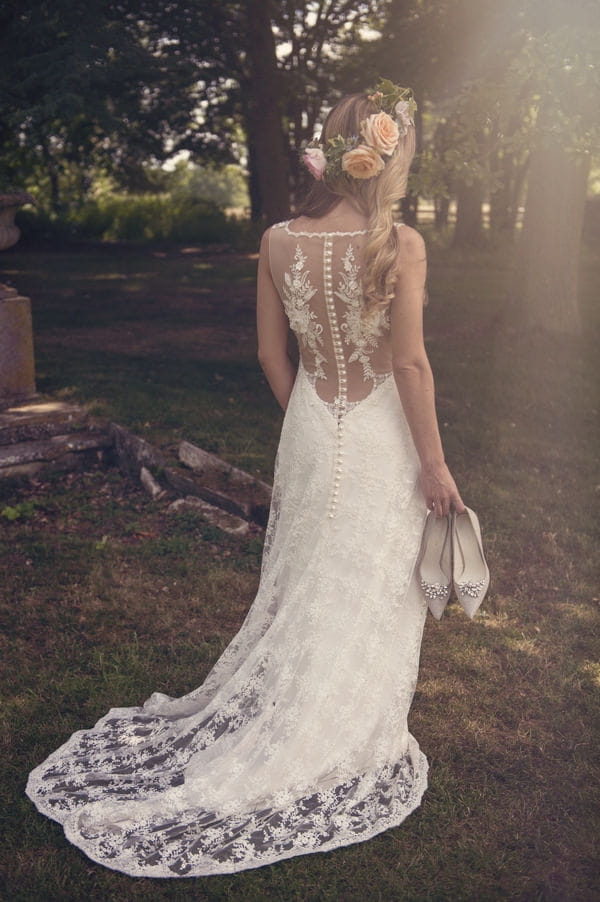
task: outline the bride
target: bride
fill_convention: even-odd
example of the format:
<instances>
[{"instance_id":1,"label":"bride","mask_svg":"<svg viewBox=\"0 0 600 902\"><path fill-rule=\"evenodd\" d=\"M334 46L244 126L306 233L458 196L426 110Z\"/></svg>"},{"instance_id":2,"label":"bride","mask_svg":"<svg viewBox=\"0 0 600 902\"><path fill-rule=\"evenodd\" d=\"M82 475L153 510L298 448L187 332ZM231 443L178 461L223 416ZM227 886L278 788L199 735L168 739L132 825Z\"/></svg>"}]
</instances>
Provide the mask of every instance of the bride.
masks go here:
<instances>
[{"instance_id":1,"label":"bride","mask_svg":"<svg viewBox=\"0 0 600 902\"><path fill-rule=\"evenodd\" d=\"M412 579L427 508L442 516L465 509L444 459L435 413L433 381L421 334L426 264L424 242L414 229L393 224L392 207L403 194L414 149L413 94L385 80L375 92L346 96L328 115L320 141L308 145L303 158L316 180L300 216L267 229L261 244L258 275L258 334L260 363L285 414L275 469L274 488L258 593L241 628L200 687L180 699L155 693L139 708L114 708L91 729L77 732L30 775L26 792L41 812L63 824L67 838L98 863L134 876L177 877L229 873L362 841L402 822L419 804L426 785L427 761L406 725L416 681L426 602ZM286 352L290 326L299 342L300 361L296 370Z\"/></svg>"}]
</instances>

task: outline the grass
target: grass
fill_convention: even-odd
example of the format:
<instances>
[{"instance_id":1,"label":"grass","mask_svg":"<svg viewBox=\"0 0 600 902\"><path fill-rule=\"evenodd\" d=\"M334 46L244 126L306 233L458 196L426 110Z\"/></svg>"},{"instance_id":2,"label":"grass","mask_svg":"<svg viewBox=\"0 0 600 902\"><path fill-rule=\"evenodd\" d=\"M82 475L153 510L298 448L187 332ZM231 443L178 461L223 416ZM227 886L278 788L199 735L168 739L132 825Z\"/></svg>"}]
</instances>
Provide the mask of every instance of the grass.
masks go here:
<instances>
[{"instance_id":1,"label":"grass","mask_svg":"<svg viewBox=\"0 0 600 902\"><path fill-rule=\"evenodd\" d=\"M75 730L90 725L113 705L137 704L155 690L179 695L199 684L241 622L258 583L261 541L226 538L193 514L174 516L115 471L98 471L35 482L0 483L0 508L21 511L15 519L0 515L0 665L4 697L0 717L0 738L5 766L0 792L4 839L0 852L5 898L13 900L174 900L452 902L490 900L589 902L599 897L597 843L598 639L597 528L592 501L598 492L594 363L598 336L596 299L600 268L591 257L584 260L582 298L587 333L582 341L519 336L506 314L505 300L511 262L509 251L463 256L439 250L432 253L427 338L438 387L438 408L447 456L467 503L480 513L493 582L482 611L472 623L452 604L440 625L428 618L411 727L430 760L430 787L419 810L401 827L361 844L236 875L176 881L132 879L96 866L65 842L60 827L39 816L22 794L27 772ZM281 417L254 360L253 258L119 249L83 253L6 253L4 271L33 301L39 386L43 392L79 399L168 449L182 436L269 480Z\"/></svg>"},{"instance_id":2,"label":"grass","mask_svg":"<svg viewBox=\"0 0 600 902\"><path fill-rule=\"evenodd\" d=\"M189 247L188 252L146 251L117 248L114 252L14 255L2 275L17 280L19 289L32 297L39 390L87 401L95 412L128 424L141 435L164 445L175 442L182 435L254 472L269 475L278 436L277 409L256 366L253 296L256 262L251 257L206 257ZM265 434L265 412L254 402L261 393L269 411L269 432ZM231 418L238 426L231 430Z\"/></svg>"}]
</instances>

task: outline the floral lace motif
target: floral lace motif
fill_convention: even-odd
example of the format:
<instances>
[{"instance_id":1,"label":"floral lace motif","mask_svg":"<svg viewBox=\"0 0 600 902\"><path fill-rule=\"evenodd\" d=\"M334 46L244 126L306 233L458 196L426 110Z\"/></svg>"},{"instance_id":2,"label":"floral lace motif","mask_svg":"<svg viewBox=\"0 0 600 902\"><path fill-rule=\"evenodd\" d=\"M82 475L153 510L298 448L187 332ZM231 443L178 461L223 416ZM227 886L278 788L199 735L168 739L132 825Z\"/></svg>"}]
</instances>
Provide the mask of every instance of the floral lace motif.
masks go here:
<instances>
[{"instance_id":1,"label":"floral lace motif","mask_svg":"<svg viewBox=\"0 0 600 902\"><path fill-rule=\"evenodd\" d=\"M285 272L283 289L285 310L291 327L307 349L312 354L314 361L314 378L326 379L322 365L327 361L318 347L324 342L322 338L323 326L317 322L316 314L310 309L309 303L317 290L311 284L309 271L304 269L307 258L302 252L301 247L297 245L291 272Z\"/></svg>"},{"instance_id":2,"label":"floral lace motif","mask_svg":"<svg viewBox=\"0 0 600 902\"><path fill-rule=\"evenodd\" d=\"M389 328L389 311L369 319L364 318L362 314L362 285L360 277L360 268L355 262L355 251L350 243L342 259L343 269L340 273L340 280L335 294L345 304L344 321L340 328L345 335L345 343L354 347L348 359L350 363L357 361L362 365L363 379L378 384L380 379L373 369L371 363L371 355L377 347L382 331Z\"/></svg>"}]
</instances>

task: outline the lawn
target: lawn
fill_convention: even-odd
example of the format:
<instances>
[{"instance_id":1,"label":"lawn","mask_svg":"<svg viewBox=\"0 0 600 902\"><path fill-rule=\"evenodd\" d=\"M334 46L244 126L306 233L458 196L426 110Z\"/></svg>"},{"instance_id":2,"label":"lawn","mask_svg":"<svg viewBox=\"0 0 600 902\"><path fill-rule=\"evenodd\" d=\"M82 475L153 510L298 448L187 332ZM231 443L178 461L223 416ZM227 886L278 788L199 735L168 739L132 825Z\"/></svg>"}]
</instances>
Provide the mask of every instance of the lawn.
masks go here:
<instances>
[{"instance_id":1,"label":"lawn","mask_svg":"<svg viewBox=\"0 0 600 902\"><path fill-rule=\"evenodd\" d=\"M151 502L138 485L109 469L29 482L0 482L0 507L22 512L14 521L0 514L0 672L3 689L0 729L4 766L0 799L3 827L0 868L6 900L197 900L353 902L451 902L489 900L588 902L600 898L597 809L599 700L597 543L598 451L596 372L600 263L587 252L583 260L582 307L586 328L583 340L522 336L512 325L508 297L512 250L457 254L433 248L425 335L437 382L439 417L448 460L467 503L480 514L492 577L489 595L473 623L453 603L439 625L428 617L411 728L430 760L430 786L420 809L401 826L366 842L323 855L306 856L238 875L175 881L132 879L97 866L65 842L61 828L38 815L22 793L27 773L73 731L90 725L110 707L139 704L156 689L177 696L199 684L242 621L258 582L261 541L224 537L195 514L168 515L168 501ZM270 479L281 416L256 363L253 304L254 258L237 255L120 246L50 252L14 251L2 255L2 274L33 300L38 388L49 396L75 399L169 451L183 437L264 478Z\"/></svg>"}]
</instances>

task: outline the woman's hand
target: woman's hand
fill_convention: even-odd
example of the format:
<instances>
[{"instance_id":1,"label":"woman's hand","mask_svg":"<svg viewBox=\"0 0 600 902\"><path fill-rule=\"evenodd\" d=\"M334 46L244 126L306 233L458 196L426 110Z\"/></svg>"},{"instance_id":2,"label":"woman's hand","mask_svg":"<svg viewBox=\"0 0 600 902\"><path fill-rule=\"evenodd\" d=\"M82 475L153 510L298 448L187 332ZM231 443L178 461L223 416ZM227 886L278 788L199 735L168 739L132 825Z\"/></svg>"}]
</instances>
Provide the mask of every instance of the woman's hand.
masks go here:
<instances>
[{"instance_id":1,"label":"woman's hand","mask_svg":"<svg viewBox=\"0 0 600 902\"><path fill-rule=\"evenodd\" d=\"M453 508L456 513L461 513L465 510L465 506L461 498L454 480L446 464L442 463L434 465L423 467L420 474L420 482L425 498L428 509L433 509L437 517L446 516Z\"/></svg>"},{"instance_id":2,"label":"woman's hand","mask_svg":"<svg viewBox=\"0 0 600 902\"><path fill-rule=\"evenodd\" d=\"M422 237L412 228L404 226L399 231L398 275L391 310L393 371L403 408L421 464L420 482L428 508L433 509L438 517L446 516L452 509L461 514L465 508L455 483L446 465L435 411L434 382L423 339L423 303L426 273L426 252Z\"/></svg>"}]
</instances>

